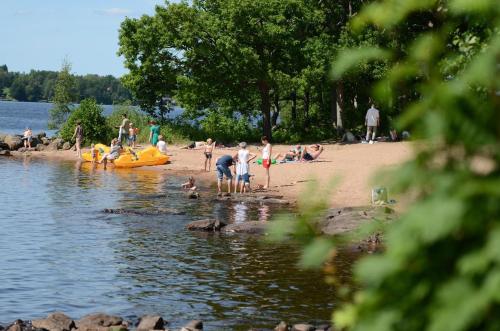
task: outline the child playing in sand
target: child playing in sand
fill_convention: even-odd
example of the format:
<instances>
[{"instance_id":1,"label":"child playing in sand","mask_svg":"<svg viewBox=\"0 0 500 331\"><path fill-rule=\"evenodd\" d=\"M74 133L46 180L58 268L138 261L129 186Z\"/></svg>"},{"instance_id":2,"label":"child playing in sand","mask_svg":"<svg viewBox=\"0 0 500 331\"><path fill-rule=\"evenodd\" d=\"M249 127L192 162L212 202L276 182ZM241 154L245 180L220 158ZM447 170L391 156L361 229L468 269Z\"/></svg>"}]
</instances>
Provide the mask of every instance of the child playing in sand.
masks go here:
<instances>
[{"instance_id":1,"label":"child playing in sand","mask_svg":"<svg viewBox=\"0 0 500 331\"><path fill-rule=\"evenodd\" d=\"M197 186L195 184L195 180L191 175L188 179L188 182L182 184L182 188L185 189L192 190L190 191L195 191L197 190Z\"/></svg>"},{"instance_id":2,"label":"child playing in sand","mask_svg":"<svg viewBox=\"0 0 500 331\"><path fill-rule=\"evenodd\" d=\"M211 165L213 153L213 151L215 147L216 142L211 139L212 138L208 138L205 145L204 150L205 161L204 166L205 171L207 171L209 172L211 169ZM207 169L207 164L208 166L208 170Z\"/></svg>"}]
</instances>

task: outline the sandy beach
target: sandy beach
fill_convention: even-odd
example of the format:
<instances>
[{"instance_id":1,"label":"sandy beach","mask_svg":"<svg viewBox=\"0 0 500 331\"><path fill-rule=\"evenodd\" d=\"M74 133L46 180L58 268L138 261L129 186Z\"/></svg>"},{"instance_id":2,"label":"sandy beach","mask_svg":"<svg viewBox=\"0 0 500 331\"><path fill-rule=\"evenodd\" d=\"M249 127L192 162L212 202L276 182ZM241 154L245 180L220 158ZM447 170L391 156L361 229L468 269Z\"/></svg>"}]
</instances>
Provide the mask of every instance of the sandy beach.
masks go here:
<instances>
[{"instance_id":1,"label":"sandy beach","mask_svg":"<svg viewBox=\"0 0 500 331\"><path fill-rule=\"evenodd\" d=\"M341 207L365 206L370 204L370 193L373 186L384 184L377 180L377 173L382 170L389 170L409 159L412 155L412 144L408 142L401 142L397 143L385 143L344 145L334 144L324 145L325 149L317 161L304 163L298 162L272 165L271 170L271 186L268 192L281 195L292 201L296 200L302 191L303 193L312 180L317 180L319 189L327 187L335 177L338 181L334 187L330 201L332 207L336 208ZM215 162L218 157L227 154L234 155L239 148L215 148L211 173L203 171L203 165L204 159L203 150L198 149L192 150L183 149L179 146L170 145L167 150L172 160L168 165L153 167L158 170L171 172L178 175L193 175L201 185L213 185L216 181ZM74 151L30 152L31 157L36 157L54 160L77 160ZM252 176L252 188L264 183L265 172L262 166L252 162L250 169ZM279 152L285 152L291 148L287 145L274 145L273 150L273 155ZM262 146L251 145L248 149L260 157ZM15 154L19 156L23 154Z\"/></svg>"}]
</instances>

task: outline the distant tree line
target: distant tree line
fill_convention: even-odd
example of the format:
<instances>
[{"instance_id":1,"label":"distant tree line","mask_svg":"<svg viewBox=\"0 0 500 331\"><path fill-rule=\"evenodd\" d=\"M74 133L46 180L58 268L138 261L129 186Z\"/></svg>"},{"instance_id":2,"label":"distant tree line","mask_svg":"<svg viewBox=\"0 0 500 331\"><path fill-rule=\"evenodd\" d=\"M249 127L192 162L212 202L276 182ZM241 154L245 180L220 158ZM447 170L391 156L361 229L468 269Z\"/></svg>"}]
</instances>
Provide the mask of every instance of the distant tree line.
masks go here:
<instances>
[{"instance_id":1,"label":"distant tree line","mask_svg":"<svg viewBox=\"0 0 500 331\"><path fill-rule=\"evenodd\" d=\"M55 88L58 75L57 71L32 70L28 73L13 72L9 72L7 65L0 65L0 99L11 99L19 101L28 101L32 102L45 101L53 101L55 93ZM72 75L75 81L74 88L75 102L79 102L86 98L94 98L98 103L107 104L120 103L131 99L131 95L127 88L124 87L119 79L111 75L103 76L89 74L84 76Z\"/></svg>"}]
</instances>

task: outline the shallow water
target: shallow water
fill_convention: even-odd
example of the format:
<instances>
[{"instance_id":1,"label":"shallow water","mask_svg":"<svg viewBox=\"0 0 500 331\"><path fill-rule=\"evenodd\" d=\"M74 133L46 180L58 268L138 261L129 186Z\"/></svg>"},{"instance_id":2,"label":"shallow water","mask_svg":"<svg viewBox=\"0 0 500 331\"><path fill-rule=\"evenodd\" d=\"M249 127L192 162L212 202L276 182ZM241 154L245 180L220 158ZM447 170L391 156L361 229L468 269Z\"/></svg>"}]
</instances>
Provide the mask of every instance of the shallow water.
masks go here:
<instances>
[{"instance_id":1,"label":"shallow water","mask_svg":"<svg viewBox=\"0 0 500 331\"><path fill-rule=\"evenodd\" d=\"M251 236L193 233L185 230L185 224L193 220L214 217L231 222L243 222L249 220L266 220L279 211L270 207L210 201L210 192L202 192L202 200L187 200L179 188L183 178L168 175L167 171L142 169L105 171L69 162L34 161L27 157L24 161L0 157L0 321L9 322L17 318L38 318L57 310L77 318L89 313L102 311L132 319L147 313L159 313L175 327L191 319L203 319L206 330L248 330L249 326L270 328L282 319L294 322L328 320L336 301L335 290L323 282L323 276L318 272L300 270L295 266L299 249L292 244L272 245ZM167 214L150 216L110 214L103 213L104 208L135 208L147 210L169 208L187 213L183 215ZM337 269L348 275L350 257L339 259Z\"/></svg>"}]
</instances>

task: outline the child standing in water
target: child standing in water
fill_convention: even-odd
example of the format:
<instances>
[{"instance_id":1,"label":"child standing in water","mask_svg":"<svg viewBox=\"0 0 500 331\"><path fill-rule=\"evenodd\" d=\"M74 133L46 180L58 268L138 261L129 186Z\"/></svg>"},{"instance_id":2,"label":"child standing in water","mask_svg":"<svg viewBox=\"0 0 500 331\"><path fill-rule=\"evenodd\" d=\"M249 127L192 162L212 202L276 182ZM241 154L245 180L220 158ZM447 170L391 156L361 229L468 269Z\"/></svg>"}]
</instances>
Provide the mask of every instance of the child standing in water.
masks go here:
<instances>
[{"instance_id":1,"label":"child standing in water","mask_svg":"<svg viewBox=\"0 0 500 331\"><path fill-rule=\"evenodd\" d=\"M264 146L264 148L262 152L262 164L264 168L266 171L266 183L263 187L264 189L268 189L270 185L270 170L271 162L272 146L269 141L269 139L266 135L261 138L261 141Z\"/></svg>"},{"instance_id":2,"label":"child standing in water","mask_svg":"<svg viewBox=\"0 0 500 331\"><path fill-rule=\"evenodd\" d=\"M235 193L237 192L239 182L241 181L240 188L240 193L250 191L250 183L249 166L249 162L253 160L257 156L252 153L246 148L247 146L246 142L242 142L239 144L240 148L235 158L237 159L236 168Z\"/></svg>"},{"instance_id":3,"label":"child standing in water","mask_svg":"<svg viewBox=\"0 0 500 331\"><path fill-rule=\"evenodd\" d=\"M97 154L94 143L91 144L90 152L92 160L91 162L94 163L97 161Z\"/></svg>"},{"instance_id":4,"label":"child standing in water","mask_svg":"<svg viewBox=\"0 0 500 331\"><path fill-rule=\"evenodd\" d=\"M205 145L204 152L205 160L204 167L205 171L207 171L209 172L211 169L211 164L213 155L213 151L215 147L215 141L211 141L213 140L210 138L208 138ZM208 166L208 170L207 169L207 164Z\"/></svg>"}]
</instances>

